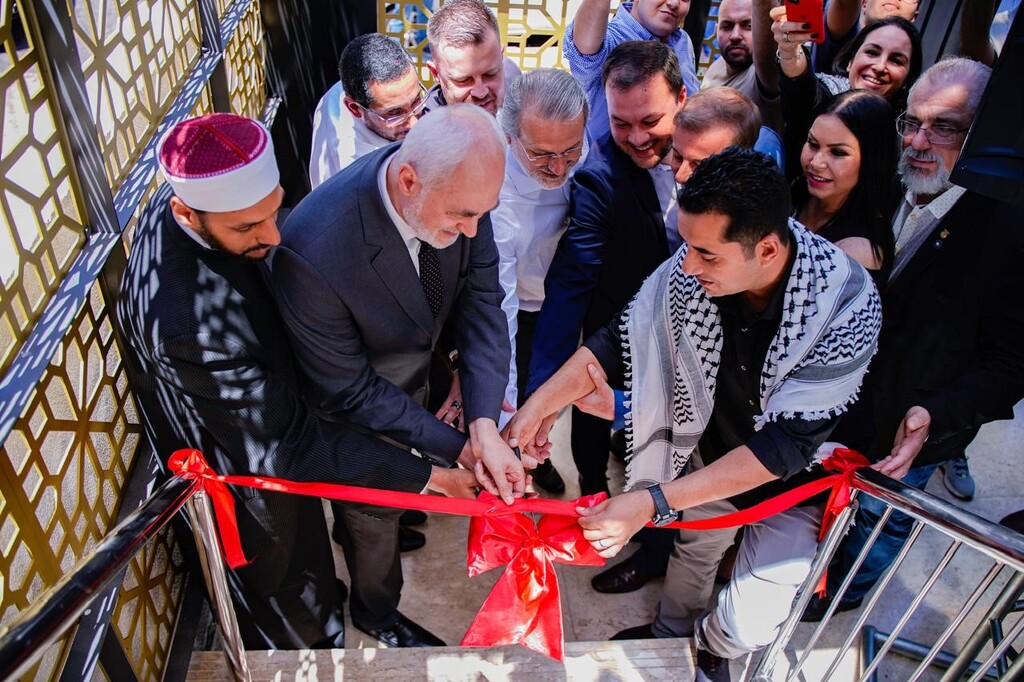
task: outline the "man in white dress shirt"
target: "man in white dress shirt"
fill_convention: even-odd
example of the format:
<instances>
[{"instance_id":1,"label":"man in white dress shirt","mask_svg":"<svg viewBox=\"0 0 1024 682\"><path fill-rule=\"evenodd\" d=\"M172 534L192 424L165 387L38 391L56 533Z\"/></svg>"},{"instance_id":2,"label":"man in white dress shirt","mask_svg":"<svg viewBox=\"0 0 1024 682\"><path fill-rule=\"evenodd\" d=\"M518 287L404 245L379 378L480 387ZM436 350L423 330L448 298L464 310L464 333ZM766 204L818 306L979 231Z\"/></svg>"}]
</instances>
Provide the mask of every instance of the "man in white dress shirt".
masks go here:
<instances>
[{"instance_id":1,"label":"man in white dress shirt","mask_svg":"<svg viewBox=\"0 0 1024 682\"><path fill-rule=\"evenodd\" d=\"M512 344L509 385L505 396L512 405L524 398L535 327L544 296L544 280L565 226L569 202L569 178L586 151L585 128L589 110L586 95L576 80L565 71L549 68L526 72L509 83L498 119L509 142L506 154L505 176L499 199L500 203L491 216L500 257L499 277L506 294L503 304L507 317ZM535 483L549 492L561 493L565 484L548 461L533 471Z\"/></svg>"},{"instance_id":2,"label":"man in white dress shirt","mask_svg":"<svg viewBox=\"0 0 1024 682\"><path fill-rule=\"evenodd\" d=\"M404 138L422 113L426 103L425 91L418 79L416 70L409 55L396 40L378 33L360 35L346 46L339 61L340 81L330 88L318 104L314 116L311 160L309 170L312 189L363 155Z\"/></svg>"}]
</instances>

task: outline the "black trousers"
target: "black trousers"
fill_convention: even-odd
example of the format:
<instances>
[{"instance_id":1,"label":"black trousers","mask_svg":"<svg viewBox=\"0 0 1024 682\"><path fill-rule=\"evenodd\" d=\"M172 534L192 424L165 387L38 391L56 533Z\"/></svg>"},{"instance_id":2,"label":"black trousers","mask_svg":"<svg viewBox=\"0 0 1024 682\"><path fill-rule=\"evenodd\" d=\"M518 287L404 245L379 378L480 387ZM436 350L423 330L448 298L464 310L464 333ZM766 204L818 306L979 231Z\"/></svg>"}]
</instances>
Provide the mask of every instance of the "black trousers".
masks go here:
<instances>
[{"instance_id":1,"label":"black trousers","mask_svg":"<svg viewBox=\"0 0 1024 682\"><path fill-rule=\"evenodd\" d=\"M322 505L319 499L246 489L237 495L236 513L244 551L252 564L228 572L228 579L243 641L247 649L296 649L344 645L343 597L339 591Z\"/></svg>"},{"instance_id":2,"label":"black trousers","mask_svg":"<svg viewBox=\"0 0 1024 682\"><path fill-rule=\"evenodd\" d=\"M521 407L525 401L527 388L530 362L532 357L533 343L540 312L532 312L520 310L517 315L516 352L517 387L517 407Z\"/></svg>"},{"instance_id":3,"label":"black trousers","mask_svg":"<svg viewBox=\"0 0 1024 682\"><path fill-rule=\"evenodd\" d=\"M398 540L399 520L403 510L398 508L381 507L362 504L333 502L332 507L335 518L334 537L341 544L351 580L349 604L352 621L363 629L383 630L391 628L398 620L398 606L404 581L401 568Z\"/></svg>"}]
</instances>

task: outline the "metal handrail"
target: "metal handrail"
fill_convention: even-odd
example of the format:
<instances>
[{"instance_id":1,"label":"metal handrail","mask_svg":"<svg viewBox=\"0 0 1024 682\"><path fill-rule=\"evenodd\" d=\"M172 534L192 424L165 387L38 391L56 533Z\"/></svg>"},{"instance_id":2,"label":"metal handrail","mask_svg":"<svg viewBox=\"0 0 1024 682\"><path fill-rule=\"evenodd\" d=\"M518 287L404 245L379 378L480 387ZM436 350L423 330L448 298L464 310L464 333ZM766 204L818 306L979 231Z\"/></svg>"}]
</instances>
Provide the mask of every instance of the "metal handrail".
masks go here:
<instances>
[{"instance_id":1,"label":"metal handrail","mask_svg":"<svg viewBox=\"0 0 1024 682\"><path fill-rule=\"evenodd\" d=\"M91 602L104 591L142 547L175 516L200 488L200 481L174 477L167 481L111 531L85 556L55 584L39 595L32 604L0 630L0 680L18 680L36 660L79 619Z\"/></svg>"},{"instance_id":2,"label":"metal handrail","mask_svg":"<svg viewBox=\"0 0 1024 682\"><path fill-rule=\"evenodd\" d=\"M987 556L995 562L987 582L992 582L1000 566L1009 567L1024 577L1024 536L1002 525L980 517L937 497L868 468L855 472L851 485L856 494L866 494L877 498L889 507L874 529L865 546L870 547L893 510L907 514L920 522L887 573L880 579L874 595L864 608L863 613L847 639L839 648L840 653L849 647L894 572L902 562L902 558L910 549L917 535L926 527L934 527L953 541L952 549L946 552L950 556L961 543ZM758 682L774 679L774 669L788 644L817 584L837 549L852 517L852 507L846 509L820 544L807 578L798 590L790 613L773 642L763 650L749 678ZM835 611L838 600L832 604L806 646L813 649L819 635ZM837 592L842 595L859 567L864 555L863 551ZM954 664L965 668L972 655L970 646L966 645ZM971 640L984 636L984 621ZM964 605L974 602L983 591L981 587ZM807 656L806 652L797 663L796 670L801 668ZM953 631L950 627L936 647ZM930 652L926 660L931 660L937 652ZM833 662L833 669L840 660L838 655Z\"/></svg>"},{"instance_id":3,"label":"metal handrail","mask_svg":"<svg viewBox=\"0 0 1024 682\"><path fill-rule=\"evenodd\" d=\"M854 475L853 487L879 499L894 509L907 514L931 526L939 527L949 536L1020 572L1024 572L1024 536L1002 525L980 517L957 506L921 490L892 479L872 469L862 469Z\"/></svg>"}]
</instances>

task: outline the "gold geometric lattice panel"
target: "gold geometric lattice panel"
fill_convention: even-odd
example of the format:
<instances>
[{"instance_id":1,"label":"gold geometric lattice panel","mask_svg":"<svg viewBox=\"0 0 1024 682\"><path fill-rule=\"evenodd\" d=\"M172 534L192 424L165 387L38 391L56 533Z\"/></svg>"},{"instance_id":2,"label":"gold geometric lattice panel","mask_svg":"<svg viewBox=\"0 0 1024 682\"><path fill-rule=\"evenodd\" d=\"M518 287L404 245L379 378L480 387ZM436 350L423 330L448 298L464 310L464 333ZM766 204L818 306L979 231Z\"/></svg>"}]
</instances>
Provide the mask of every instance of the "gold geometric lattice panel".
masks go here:
<instances>
[{"instance_id":1,"label":"gold geometric lattice panel","mask_svg":"<svg viewBox=\"0 0 1024 682\"><path fill-rule=\"evenodd\" d=\"M524 70L545 67L568 68L561 55L561 43L566 27L575 14L583 0L484 0L497 17L506 55ZM433 10L443 5L442 0L404 0L400 2L377 1L377 30L396 38L404 45L420 69L421 78L428 83L433 79L423 65L429 58L426 37L426 23ZM611 14L616 12L620 0L611 0Z\"/></svg>"},{"instance_id":2,"label":"gold geometric lattice panel","mask_svg":"<svg viewBox=\"0 0 1024 682\"><path fill-rule=\"evenodd\" d=\"M485 0L485 4L491 8L497 16L506 56L511 59L523 70L545 67L569 68L562 55L561 44L566 28L575 16L582 0ZM377 30L392 36L402 42L420 69L421 78L426 83L433 82L430 73L423 66L429 59L426 40L426 23L433 10L443 5L443 0L404 0L400 2L377 0ZM718 53L714 43L718 0L712 0L698 67L699 74L710 64ZM610 0L610 12L613 17L618 8L619 0Z\"/></svg>"},{"instance_id":3,"label":"gold geometric lattice panel","mask_svg":"<svg viewBox=\"0 0 1024 682\"><path fill-rule=\"evenodd\" d=\"M172 526L168 526L143 548L130 563L119 593L111 620L113 631L119 639L137 679L157 681L162 679L183 595L184 573L184 559Z\"/></svg>"},{"instance_id":4,"label":"gold geometric lattice panel","mask_svg":"<svg viewBox=\"0 0 1024 682\"><path fill-rule=\"evenodd\" d=\"M68 0L94 122L98 129L108 180L112 189L119 187L130 167L155 129L166 108L200 56L200 33L197 0Z\"/></svg>"},{"instance_id":5,"label":"gold geometric lattice panel","mask_svg":"<svg viewBox=\"0 0 1024 682\"><path fill-rule=\"evenodd\" d=\"M29 605L44 588L54 583L110 529L117 514L124 486L141 439L141 428L124 369L114 342L110 313L97 285L73 322L26 409L0 448L0 575L4 576L0 592L0 623L5 622Z\"/></svg>"},{"instance_id":6,"label":"gold geometric lattice panel","mask_svg":"<svg viewBox=\"0 0 1024 682\"><path fill-rule=\"evenodd\" d=\"M0 189L0 375L7 370L84 241L84 228L68 167L69 153L62 147L52 103L53 90L44 83L39 52L35 49L30 32L25 31L13 0L0 0L0 104L3 108L0 136L0 171L4 177Z\"/></svg>"},{"instance_id":7,"label":"gold geometric lattice panel","mask_svg":"<svg viewBox=\"0 0 1024 682\"><path fill-rule=\"evenodd\" d=\"M218 19L222 19L228 8L232 5L234 0L216 0L217 13Z\"/></svg>"},{"instance_id":8,"label":"gold geometric lattice panel","mask_svg":"<svg viewBox=\"0 0 1024 682\"><path fill-rule=\"evenodd\" d=\"M700 46L699 55L697 61L697 72L699 77L703 78L703 75L719 54L719 49L716 42L717 38L717 19L720 0L711 0L708 18L705 24L704 38Z\"/></svg>"},{"instance_id":9,"label":"gold geometric lattice panel","mask_svg":"<svg viewBox=\"0 0 1024 682\"><path fill-rule=\"evenodd\" d=\"M224 56L230 97L231 110L236 114L258 119L262 111L266 99L263 51L263 31L258 0L253 0L252 4L240 21L234 35L225 48Z\"/></svg>"}]
</instances>

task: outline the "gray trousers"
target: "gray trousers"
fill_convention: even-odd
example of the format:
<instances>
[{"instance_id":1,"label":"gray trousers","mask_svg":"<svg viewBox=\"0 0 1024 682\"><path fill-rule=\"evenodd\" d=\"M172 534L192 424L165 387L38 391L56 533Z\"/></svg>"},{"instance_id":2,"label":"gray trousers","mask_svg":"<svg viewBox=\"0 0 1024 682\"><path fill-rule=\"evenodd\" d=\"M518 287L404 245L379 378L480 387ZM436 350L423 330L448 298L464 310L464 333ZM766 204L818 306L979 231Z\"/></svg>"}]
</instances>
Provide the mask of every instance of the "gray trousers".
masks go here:
<instances>
[{"instance_id":1,"label":"gray trousers","mask_svg":"<svg viewBox=\"0 0 1024 682\"><path fill-rule=\"evenodd\" d=\"M658 637L695 637L699 647L723 658L737 658L769 644L788 615L797 589L806 579L818 545L817 536L824 504L793 508L745 527L731 581L719 593L717 605L708 613L707 606L713 590L718 564L735 537L736 529L704 531L680 531L670 560L653 632ZM683 521L707 518L735 511L735 507L725 499L685 510ZM689 468L691 472L703 466L695 452Z\"/></svg>"}]
</instances>

